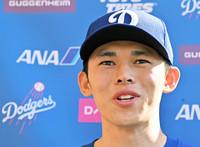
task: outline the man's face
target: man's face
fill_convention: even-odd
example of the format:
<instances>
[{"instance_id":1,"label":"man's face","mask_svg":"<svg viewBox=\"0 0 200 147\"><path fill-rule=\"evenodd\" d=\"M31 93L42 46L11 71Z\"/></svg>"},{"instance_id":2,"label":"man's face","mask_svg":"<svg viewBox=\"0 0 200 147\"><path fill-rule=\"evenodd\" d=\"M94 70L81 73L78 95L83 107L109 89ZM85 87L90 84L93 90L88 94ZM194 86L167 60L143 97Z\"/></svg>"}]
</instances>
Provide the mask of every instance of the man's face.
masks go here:
<instances>
[{"instance_id":1,"label":"man's face","mask_svg":"<svg viewBox=\"0 0 200 147\"><path fill-rule=\"evenodd\" d=\"M97 106L101 114L102 118L102 122L105 121L121 126L137 125L139 123L148 123L151 119L159 117L159 107L162 93L165 82L165 67L163 59L155 50L145 45L136 42L128 41L115 41L103 45L97 48L92 54L89 59L88 66L88 83L91 94L93 95Z\"/></svg>"}]
</instances>

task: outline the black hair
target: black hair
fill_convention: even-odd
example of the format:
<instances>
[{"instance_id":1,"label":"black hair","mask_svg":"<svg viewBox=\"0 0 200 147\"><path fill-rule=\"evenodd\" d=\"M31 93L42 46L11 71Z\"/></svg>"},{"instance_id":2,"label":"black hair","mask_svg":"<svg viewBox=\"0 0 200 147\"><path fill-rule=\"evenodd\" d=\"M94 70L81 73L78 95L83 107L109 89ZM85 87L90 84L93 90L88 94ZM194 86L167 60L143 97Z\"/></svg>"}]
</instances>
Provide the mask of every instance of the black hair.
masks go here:
<instances>
[{"instance_id":1,"label":"black hair","mask_svg":"<svg viewBox=\"0 0 200 147\"><path fill-rule=\"evenodd\" d=\"M83 70L82 71L86 73L86 74L88 78L88 59L87 61L83 61Z\"/></svg>"}]
</instances>

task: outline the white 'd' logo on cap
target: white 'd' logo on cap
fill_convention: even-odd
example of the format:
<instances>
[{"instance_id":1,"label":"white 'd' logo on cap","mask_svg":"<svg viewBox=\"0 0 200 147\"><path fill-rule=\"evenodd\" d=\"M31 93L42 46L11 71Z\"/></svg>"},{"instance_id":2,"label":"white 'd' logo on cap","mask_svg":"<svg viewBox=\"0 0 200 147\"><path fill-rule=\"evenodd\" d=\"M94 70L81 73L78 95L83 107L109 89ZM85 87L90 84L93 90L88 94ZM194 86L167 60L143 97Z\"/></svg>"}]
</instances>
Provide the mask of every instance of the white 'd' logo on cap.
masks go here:
<instances>
[{"instance_id":1,"label":"white 'd' logo on cap","mask_svg":"<svg viewBox=\"0 0 200 147\"><path fill-rule=\"evenodd\" d=\"M131 18L130 26L131 25L136 26L138 22L138 17L136 13L132 11L128 10L122 10L117 12L116 12L111 15L108 20L110 23L115 23L116 22L120 24L124 24L125 18L125 14L128 14ZM120 14L118 20L117 22L116 14L117 15Z\"/></svg>"}]
</instances>

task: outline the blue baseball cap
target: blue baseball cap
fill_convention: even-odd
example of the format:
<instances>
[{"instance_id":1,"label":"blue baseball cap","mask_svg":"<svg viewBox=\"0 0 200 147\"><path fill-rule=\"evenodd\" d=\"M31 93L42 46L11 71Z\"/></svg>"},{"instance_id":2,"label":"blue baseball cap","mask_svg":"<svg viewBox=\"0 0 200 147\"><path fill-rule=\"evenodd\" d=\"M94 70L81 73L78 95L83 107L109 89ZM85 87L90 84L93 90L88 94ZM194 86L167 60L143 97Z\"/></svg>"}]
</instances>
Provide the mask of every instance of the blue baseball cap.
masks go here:
<instances>
[{"instance_id":1,"label":"blue baseball cap","mask_svg":"<svg viewBox=\"0 0 200 147\"><path fill-rule=\"evenodd\" d=\"M156 17L142 11L134 10L130 10L124 9L126 10L120 10L108 13L94 21L90 26L87 33L86 38L81 47L80 52L80 56L84 63L88 60L90 56L96 48L106 43L114 41L133 41L141 43L151 47L157 51L163 58L167 60L173 65L173 53L166 27L163 21Z\"/></svg>"}]
</instances>

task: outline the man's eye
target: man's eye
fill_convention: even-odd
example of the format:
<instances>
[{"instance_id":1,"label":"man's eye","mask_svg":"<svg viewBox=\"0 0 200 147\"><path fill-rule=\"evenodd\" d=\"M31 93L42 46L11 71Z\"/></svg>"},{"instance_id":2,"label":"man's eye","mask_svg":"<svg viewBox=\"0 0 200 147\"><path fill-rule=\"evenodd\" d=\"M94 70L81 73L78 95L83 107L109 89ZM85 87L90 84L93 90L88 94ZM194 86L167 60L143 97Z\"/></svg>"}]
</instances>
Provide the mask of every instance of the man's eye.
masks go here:
<instances>
[{"instance_id":1,"label":"man's eye","mask_svg":"<svg viewBox=\"0 0 200 147\"><path fill-rule=\"evenodd\" d=\"M140 60L136 60L136 64L142 64L149 63L149 61L141 59Z\"/></svg>"},{"instance_id":2,"label":"man's eye","mask_svg":"<svg viewBox=\"0 0 200 147\"><path fill-rule=\"evenodd\" d=\"M99 64L104 65L109 65L110 66L115 64L111 61L104 61Z\"/></svg>"}]
</instances>

